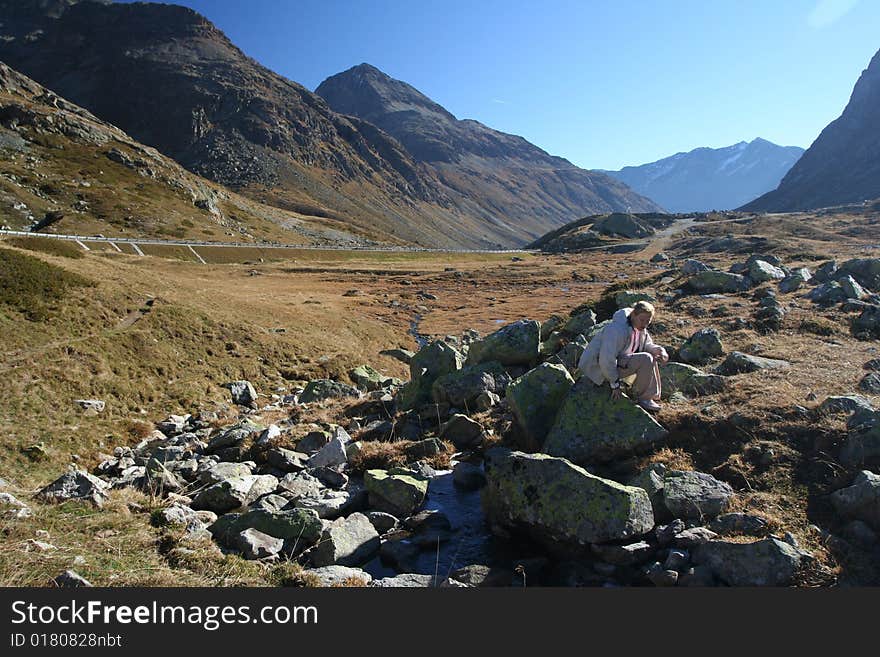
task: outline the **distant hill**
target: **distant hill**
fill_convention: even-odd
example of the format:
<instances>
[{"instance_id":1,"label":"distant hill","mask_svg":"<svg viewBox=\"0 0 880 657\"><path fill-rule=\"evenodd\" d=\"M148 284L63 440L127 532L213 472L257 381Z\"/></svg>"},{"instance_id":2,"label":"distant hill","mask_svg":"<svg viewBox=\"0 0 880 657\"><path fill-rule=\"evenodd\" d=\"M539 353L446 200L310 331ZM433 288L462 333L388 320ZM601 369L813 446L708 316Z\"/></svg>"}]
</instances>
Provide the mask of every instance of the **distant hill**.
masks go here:
<instances>
[{"instance_id":1,"label":"distant hill","mask_svg":"<svg viewBox=\"0 0 880 657\"><path fill-rule=\"evenodd\" d=\"M652 199L671 212L696 212L735 208L763 193L773 189L804 152L802 148L793 146L783 147L757 137L751 142L743 141L728 147L716 149L700 148L677 154L642 166L629 166L617 171L605 171L611 176L625 183L639 193Z\"/></svg>"},{"instance_id":2,"label":"distant hill","mask_svg":"<svg viewBox=\"0 0 880 657\"><path fill-rule=\"evenodd\" d=\"M877 52L856 83L849 102L840 117L828 125L776 188L744 206L743 211L796 211L859 202L880 197L880 51Z\"/></svg>"},{"instance_id":3,"label":"distant hill","mask_svg":"<svg viewBox=\"0 0 880 657\"><path fill-rule=\"evenodd\" d=\"M336 111L370 122L395 137L418 162L427 166L448 188L461 195L471 213L507 226L519 239L533 238L587 213L610 212L617 210L654 211L660 207L603 173L581 169L561 157L552 156L521 137L496 131L474 120L459 120L443 107L407 83L392 78L373 66L362 64L326 79L315 91Z\"/></svg>"}]
</instances>

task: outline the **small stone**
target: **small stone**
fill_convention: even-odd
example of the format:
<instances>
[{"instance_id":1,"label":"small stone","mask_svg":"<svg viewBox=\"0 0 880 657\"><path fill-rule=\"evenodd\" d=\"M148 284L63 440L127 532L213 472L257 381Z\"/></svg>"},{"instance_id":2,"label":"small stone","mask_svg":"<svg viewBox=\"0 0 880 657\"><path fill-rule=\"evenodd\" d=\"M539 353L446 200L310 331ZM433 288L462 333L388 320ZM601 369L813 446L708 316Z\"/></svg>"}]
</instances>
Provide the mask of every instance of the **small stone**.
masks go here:
<instances>
[{"instance_id":1,"label":"small stone","mask_svg":"<svg viewBox=\"0 0 880 657\"><path fill-rule=\"evenodd\" d=\"M73 570L66 570L49 582L50 587L66 588L77 587L92 587L92 584Z\"/></svg>"}]
</instances>

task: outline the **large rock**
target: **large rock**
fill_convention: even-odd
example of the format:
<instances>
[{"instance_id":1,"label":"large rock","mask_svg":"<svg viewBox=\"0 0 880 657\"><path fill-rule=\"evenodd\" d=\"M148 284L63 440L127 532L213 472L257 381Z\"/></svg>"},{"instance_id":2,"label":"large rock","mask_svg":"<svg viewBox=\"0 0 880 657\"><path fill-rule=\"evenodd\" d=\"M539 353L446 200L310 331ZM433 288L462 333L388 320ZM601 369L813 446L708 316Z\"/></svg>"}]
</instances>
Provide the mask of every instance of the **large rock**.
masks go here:
<instances>
[{"instance_id":1,"label":"large rock","mask_svg":"<svg viewBox=\"0 0 880 657\"><path fill-rule=\"evenodd\" d=\"M369 503L371 508L390 513L398 517L405 517L410 515L418 509L424 501L428 487L428 480L410 472L393 469L389 471L376 469L367 471L364 476L364 483L369 494Z\"/></svg>"},{"instance_id":2,"label":"large rock","mask_svg":"<svg viewBox=\"0 0 880 657\"><path fill-rule=\"evenodd\" d=\"M646 301L652 304L656 302L656 298L650 294L631 290L626 290L616 293L614 298L618 309L623 308L631 307L639 301Z\"/></svg>"},{"instance_id":3,"label":"large rock","mask_svg":"<svg viewBox=\"0 0 880 657\"><path fill-rule=\"evenodd\" d=\"M455 414L443 426L440 431L440 438L452 442L458 450L463 450L472 448L482 443L485 433L484 429L480 423L463 414Z\"/></svg>"},{"instance_id":4,"label":"large rock","mask_svg":"<svg viewBox=\"0 0 880 657\"><path fill-rule=\"evenodd\" d=\"M537 362L540 354L540 326L538 322L533 320L520 320L502 328L486 337L471 344L468 353L467 364L471 365L495 360L505 366L521 365L530 366Z\"/></svg>"},{"instance_id":5,"label":"large rock","mask_svg":"<svg viewBox=\"0 0 880 657\"><path fill-rule=\"evenodd\" d=\"M257 394L253 386L249 381L243 380L238 381L234 381L228 384L230 391L233 403L243 406L249 406L257 401Z\"/></svg>"},{"instance_id":6,"label":"large rock","mask_svg":"<svg viewBox=\"0 0 880 657\"><path fill-rule=\"evenodd\" d=\"M688 520L704 522L712 519L725 511L734 495L733 489L727 484L716 479L710 475L699 472L670 470L664 474L664 500L666 508L677 518Z\"/></svg>"},{"instance_id":7,"label":"large rock","mask_svg":"<svg viewBox=\"0 0 880 657\"><path fill-rule=\"evenodd\" d=\"M585 464L606 461L628 456L656 445L667 435L667 431L639 406L627 399L612 400L608 387L595 385L587 377L583 377L571 388L562 405L544 444L544 451L550 455L566 458L577 464Z\"/></svg>"},{"instance_id":8,"label":"large rock","mask_svg":"<svg viewBox=\"0 0 880 657\"><path fill-rule=\"evenodd\" d=\"M689 396L699 396L718 393L726 389L728 383L724 376L705 373L695 367L681 363L670 362L660 367L662 398L667 399L677 392Z\"/></svg>"},{"instance_id":9,"label":"large rock","mask_svg":"<svg viewBox=\"0 0 880 657\"><path fill-rule=\"evenodd\" d=\"M370 574L358 568L332 565L306 570L302 573L315 580L318 586L325 587L354 586L369 586L373 579Z\"/></svg>"},{"instance_id":10,"label":"large rock","mask_svg":"<svg viewBox=\"0 0 880 657\"><path fill-rule=\"evenodd\" d=\"M808 268L804 267L792 271L786 278L779 282L779 291L785 293L790 293L798 290L812 278L811 272Z\"/></svg>"},{"instance_id":11,"label":"large rock","mask_svg":"<svg viewBox=\"0 0 880 657\"><path fill-rule=\"evenodd\" d=\"M359 398L363 395L357 388L352 386L328 379L317 379L309 382L299 398L299 403L309 403L330 398Z\"/></svg>"},{"instance_id":12,"label":"large rock","mask_svg":"<svg viewBox=\"0 0 880 657\"><path fill-rule=\"evenodd\" d=\"M407 410L425 403L429 402L433 383L442 376L461 369L464 358L455 348L442 341L436 341L416 353L410 361L410 368L411 380L401 390L399 400L401 409Z\"/></svg>"},{"instance_id":13,"label":"large rock","mask_svg":"<svg viewBox=\"0 0 880 657\"><path fill-rule=\"evenodd\" d=\"M724 374L729 375L733 375L741 373L749 373L767 369L789 369L791 365L787 361L760 357L746 354L736 351L732 351L727 357L720 367L720 371Z\"/></svg>"},{"instance_id":14,"label":"large rock","mask_svg":"<svg viewBox=\"0 0 880 657\"><path fill-rule=\"evenodd\" d=\"M823 306L827 306L845 301L848 297L846 292L838 281L829 281L816 287L806 295L812 302Z\"/></svg>"},{"instance_id":15,"label":"large rock","mask_svg":"<svg viewBox=\"0 0 880 657\"><path fill-rule=\"evenodd\" d=\"M276 538L252 528L248 528L235 535L232 541L232 546L241 551L245 559L252 560L261 559L273 556L281 552L285 542L280 538Z\"/></svg>"},{"instance_id":16,"label":"large rock","mask_svg":"<svg viewBox=\"0 0 880 657\"><path fill-rule=\"evenodd\" d=\"M231 462L221 462L210 466L209 468L201 471L198 476L198 480L200 484L208 486L230 479L249 476L253 474L251 465L245 463Z\"/></svg>"},{"instance_id":17,"label":"large rock","mask_svg":"<svg viewBox=\"0 0 880 657\"><path fill-rule=\"evenodd\" d=\"M723 346L720 335L717 329L711 328L707 328L699 330L690 336L679 349L678 355L679 359L685 363L696 365L704 365L714 358L723 355Z\"/></svg>"},{"instance_id":18,"label":"large rock","mask_svg":"<svg viewBox=\"0 0 880 657\"><path fill-rule=\"evenodd\" d=\"M691 275L710 270L708 266L702 262L696 259L686 259L681 268L681 273L684 275Z\"/></svg>"},{"instance_id":19,"label":"large rock","mask_svg":"<svg viewBox=\"0 0 880 657\"><path fill-rule=\"evenodd\" d=\"M316 547L311 551L309 556L313 565L318 566L338 565L347 566L357 566L367 561L378 552L380 545L379 534L366 516L360 513L354 513L346 518L340 518L332 522L323 532Z\"/></svg>"},{"instance_id":20,"label":"large rock","mask_svg":"<svg viewBox=\"0 0 880 657\"><path fill-rule=\"evenodd\" d=\"M525 528L532 537L546 546L553 547L560 542L570 546L609 542L642 535L650 531L654 524L650 500L644 490L597 477L566 460L542 454L527 454L494 447L486 453L487 484L482 493L484 511L491 526Z\"/></svg>"},{"instance_id":21,"label":"large rock","mask_svg":"<svg viewBox=\"0 0 880 657\"><path fill-rule=\"evenodd\" d=\"M835 509L843 518L863 521L874 529L880 531L880 476L864 469L856 477L851 486L838 490L831 494L831 502Z\"/></svg>"},{"instance_id":22,"label":"large rock","mask_svg":"<svg viewBox=\"0 0 880 657\"><path fill-rule=\"evenodd\" d=\"M693 560L695 564L707 566L722 581L732 586L788 586L794 583L794 579L806 555L787 543L774 538L770 538L751 543L741 543L722 541L711 541L695 547L693 551Z\"/></svg>"},{"instance_id":23,"label":"large rock","mask_svg":"<svg viewBox=\"0 0 880 657\"><path fill-rule=\"evenodd\" d=\"M362 365L351 370L349 375L353 382L360 388L367 391L373 391L378 390L395 383L395 379L385 376L373 368L367 365Z\"/></svg>"},{"instance_id":24,"label":"large rock","mask_svg":"<svg viewBox=\"0 0 880 657\"><path fill-rule=\"evenodd\" d=\"M563 330L570 335L575 335L584 334L597 324L597 320L596 314L591 310L587 309L570 317L566 323Z\"/></svg>"},{"instance_id":25,"label":"large rock","mask_svg":"<svg viewBox=\"0 0 880 657\"><path fill-rule=\"evenodd\" d=\"M334 437L308 460L308 466L311 468L340 466L347 463L346 444L348 443L339 437Z\"/></svg>"},{"instance_id":26,"label":"large rock","mask_svg":"<svg viewBox=\"0 0 880 657\"><path fill-rule=\"evenodd\" d=\"M862 259L855 259L844 262L835 274L835 278L842 273L850 275L860 284L874 291L880 291L880 259L876 258L866 258Z\"/></svg>"},{"instance_id":27,"label":"large rock","mask_svg":"<svg viewBox=\"0 0 880 657\"><path fill-rule=\"evenodd\" d=\"M261 496L274 491L278 486L278 479L271 475L248 475L228 479L204 489L193 499L192 508L199 510L208 510L219 514L223 514L232 510L249 504Z\"/></svg>"},{"instance_id":28,"label":"large rock","mask_svg":"<svg viewBox=\"0 0 880 657\"><path fill-rule=\"evenodd\" d=\"M846 297L846 299L862 300L868 297L868 294L857 281L850 276L845 276L838 279L838 282Z\"/></svg>"},{"instance_id":29,"label":"large rock","mask_svg":"<svg viewBox=\"0 0 880 657\"><path fill-rule=\"evenodd\" d=\"M852 322L852 333L858 336L865 335L876 338L880 338L880 306L871 306L862 311L860 315Z\"/></svg>"},{"instance_id":30,"label":"large rock","mask_svg":"<svg viewBox=\"0 0 880 657\"><path fill-rule=\"evenodd\" d=\"M701 294L726 293L735 293L745 291L748 287L748 282L743 276L726 272L712 270L708 270L697 273L689 279L686 285L690 292Z\"/></svg>"},{"instance_id":31,"label":"large rock","mask_svg":"<svg viewBox=\"0 0 880 657\"><path fill-rule=\"evenodd\" d=\"M563 365L544 363L512 382L507 390L506 398L517 423L531 444L541 446L544 441L568 392L574 384L574 380Z\"/></svg>"},{"instance_id":32,"label":"large rock","mask_svg":"<svg viewBox=\"0 0 880 657\"><path fill-rule=\"evenodd\" d=\"M880 412L863 408L858 410L848 419L847 426L849 430L847 437L840 451L840 462L848 468L860 468L865 467L880 468Z\"/></svg>"},{"instance_id":33,"label":"large rock","mask_svg":"<svg viewBox=\"0 0 880 657\"><path fill-rule=\"evenodd\" d=\"M231 545L236 535L247 529L252 528L275 538L296 541L298 551L302 551L318 542L323 531L323 523L313 510L296 508L279 511L273 511L265 509L253 509L241 514L227 514L220 517L208 528L212 535L220 542Z\"/></svg>"},{"instance_id":34,"label":"large rock","mask_svg":"<svg viewBox=\"0 0 880 657\"><path fill-rule=\"evenodd\" d=\"M476 400L483 392L491 392L502 396L511 379L500 363L493 361L475 365L469 365L461 369L439 377L434 382L431 388L431 396L434 402L442 404L447 403L454 407L462 409L475 409Z\"/></svg>"},{"instance_id":35,"label":"large rock","mask_svg":"<svg viewBox=\"0 0 880 657\"><path fill-rule=\"evenodd\" d=\"M72 499L79 499L88 501L100 507L107 498L107 490L109 486L102 480L84 471L72 469L38 492L37 497L43 501L60 503Z\"/></svg>"},{"instance_id":36,"label":"large rock","mask_svg":"<svg viewBox=\"0 0 880 657\"><path fill-rule=\"evenodd\" d=\"M382 588L424 588L434 586L434 576L412 573L405 573L390 577L386 577L381 579L373 580L370 586Z\"/></svg>"},{"instance_id":37,"label":"large rock","mask_svg":"<svg viewBox=\"0 0 880 657\"><path fill-rule=\"evenodd\" d=\"M755 260L749 265L748 276L753 283L760 283L775 280L781 280L785 278L785 272L781 269L763 260Z\"/></svg>"}]
</instances>

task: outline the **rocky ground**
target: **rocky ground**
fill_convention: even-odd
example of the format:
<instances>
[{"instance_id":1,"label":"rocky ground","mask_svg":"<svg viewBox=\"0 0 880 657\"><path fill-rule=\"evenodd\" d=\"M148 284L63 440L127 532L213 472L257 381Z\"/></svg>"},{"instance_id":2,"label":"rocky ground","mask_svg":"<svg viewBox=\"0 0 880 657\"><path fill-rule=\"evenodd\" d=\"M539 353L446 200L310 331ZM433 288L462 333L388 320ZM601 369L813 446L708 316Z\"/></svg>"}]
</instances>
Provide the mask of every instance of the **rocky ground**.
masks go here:
<instances>
[{"instance_id":1,"label":"rocky ground","mask_svg":"<svg viewBox=\"0 0 880 657\"><path fill-rule=\"evenodd\" d=\"M637 253L531 256L520 262L459 266L392 265L386 277L344 265L322 268L315 290L360 304L348 307L355 315L421 341L389 343L373 367L302 368L283 386L267 379L223 380L224 399L158 410L154 422L141 421L139 435L94 448L56 482L60 469L29 489L14 460L6 460L4 573L14 564L37 574L17 583L39 584L70 568L95 584L162 582L162 577L135 577L122 556L115 566L127 576L114 580L107 549L93 552L63 532L64 523L78 523L104 544L133 527L155 559L148 568L165 569L186 581L307 585L448 586L502 585L601 586L837 586L877 584L880 443L877 432L880 260L872 257L875 216L869 212L829 217L743 217L734 222L705 222ZM573 364L611 311L645 296L654 300L659 312L651 334L673 354L663 374L664 408L654 417L579 378ZM415 571L419 555L455 541L460 528L431 500L431 481L449 475L462 493L479 489L485 530L511 549L484 563L460 563L441 575ZM101 419L103 399L82 398L80 423ZM362 566L379 561L396 575L373 578Z\"/></svg>"}]
</instances>

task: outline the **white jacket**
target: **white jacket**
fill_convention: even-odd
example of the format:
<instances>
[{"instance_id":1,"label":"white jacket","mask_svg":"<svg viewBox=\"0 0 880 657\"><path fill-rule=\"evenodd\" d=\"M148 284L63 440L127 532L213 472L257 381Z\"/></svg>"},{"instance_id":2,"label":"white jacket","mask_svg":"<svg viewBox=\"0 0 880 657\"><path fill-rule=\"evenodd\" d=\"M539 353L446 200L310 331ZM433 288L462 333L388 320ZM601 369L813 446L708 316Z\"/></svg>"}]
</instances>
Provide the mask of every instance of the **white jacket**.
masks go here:
<instances>
[{"instance_id":1,"label":"white jacket","mask_svg":"<svg viewBox=\"0 0 880 657\"><path fill-rule=\"evenodd\" d=\"M607 381L615 381L619 379L617 361L618 357L625 354L631 342L634 329L629 323L628 318L633 308L624 308L615 312L610 323L605 326L590 342L578 362L578 369L598 386ZM646 329L643 333L641 343L636 345L635 352L645 352L655 345Z\"/></svg>"}]
</instances>

